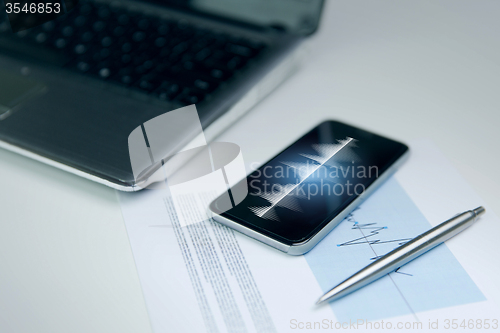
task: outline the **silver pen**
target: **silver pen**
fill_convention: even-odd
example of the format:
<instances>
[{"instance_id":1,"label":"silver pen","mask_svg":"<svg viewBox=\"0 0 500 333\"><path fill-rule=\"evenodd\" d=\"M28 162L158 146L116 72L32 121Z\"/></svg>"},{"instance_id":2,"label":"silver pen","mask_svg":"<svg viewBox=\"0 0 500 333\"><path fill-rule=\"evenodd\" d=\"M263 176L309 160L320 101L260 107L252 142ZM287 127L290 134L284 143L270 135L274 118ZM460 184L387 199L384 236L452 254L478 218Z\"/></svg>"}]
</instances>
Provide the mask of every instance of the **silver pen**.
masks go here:
<instances>
[{"instance_id":1,"label":"silver pen","mask_svg":"<svg viewBox=\"0 0 500 333\"><path fill-rule=\"evenodd\" d=\"M440 224L388 253L345 280L326 293L315 303L318 304L328 301L336 300L356 290L361 288L393 271L456 235L470 226L477 220L477 217L483 214L486 210L481 206L477 208L458 215Z\"/></svg>"}]
</instances>

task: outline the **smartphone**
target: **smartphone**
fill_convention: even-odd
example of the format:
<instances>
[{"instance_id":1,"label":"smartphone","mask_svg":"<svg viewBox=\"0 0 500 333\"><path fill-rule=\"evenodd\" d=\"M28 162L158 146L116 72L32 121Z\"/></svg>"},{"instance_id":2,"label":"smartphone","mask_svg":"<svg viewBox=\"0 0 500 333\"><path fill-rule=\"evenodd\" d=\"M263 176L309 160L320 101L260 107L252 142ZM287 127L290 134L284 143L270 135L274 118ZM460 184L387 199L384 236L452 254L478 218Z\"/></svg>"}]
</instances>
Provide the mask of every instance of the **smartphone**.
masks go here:
<instances>
[{"instance_id":1,"label":"smartphone","mask_svg":"<svg viewBox=\"0 0 500 333\"><path fill-rule=\"evenodd\" d=\"M251 173L241 182L247 182L248 194L239 204L228 210L222 208L222 196L209 204L215 220L242 233L291 255L299 255L308 252L393 173L404 162L410 149L404 144L393 140L337 121L325 121L314 128L269 161Z\"/></svg>"}]
</instances>

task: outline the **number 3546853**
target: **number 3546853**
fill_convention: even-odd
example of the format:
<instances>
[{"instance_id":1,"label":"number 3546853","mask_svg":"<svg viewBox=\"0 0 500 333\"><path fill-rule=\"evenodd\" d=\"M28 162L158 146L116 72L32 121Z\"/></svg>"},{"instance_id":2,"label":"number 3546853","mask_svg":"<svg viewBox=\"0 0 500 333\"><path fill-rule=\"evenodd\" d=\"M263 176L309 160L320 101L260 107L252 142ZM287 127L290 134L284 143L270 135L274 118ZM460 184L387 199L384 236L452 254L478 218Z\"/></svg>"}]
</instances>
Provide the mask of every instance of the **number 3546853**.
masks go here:
<instances>
[{"instance_id":1,"label":"number 3546853","mask_svg":"<svg viewBox=\"0 0 500 333\"><path fill-rule=\"evenodd\" d=\"M29 3L31 4L25 3L24 4L18 3L5 3L7 15L12 13L16 14L20 13L43 14L49 14L53 13L57 14L61 12L61 3Z\"/></svg>"}]
</instances>

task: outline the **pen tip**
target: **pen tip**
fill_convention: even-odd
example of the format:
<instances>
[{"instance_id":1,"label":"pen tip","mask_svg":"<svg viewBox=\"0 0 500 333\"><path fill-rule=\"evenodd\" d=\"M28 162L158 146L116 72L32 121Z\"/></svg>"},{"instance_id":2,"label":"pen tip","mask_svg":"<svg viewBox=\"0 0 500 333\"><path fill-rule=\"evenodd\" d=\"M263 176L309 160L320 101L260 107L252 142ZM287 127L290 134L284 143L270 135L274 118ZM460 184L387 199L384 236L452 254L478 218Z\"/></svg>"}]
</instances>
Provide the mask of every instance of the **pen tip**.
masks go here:
<instances>
[{"instance_id":1,"label":"pen tip","mask_svg":"<svg viewBox=\"0 0 500 333\"><path fill-rule=\"evenodd\" d=\"M478 216L482 215L485 211L484 207L481 206L473 210L474 214L477 216Z\"/></svg>"}]
</instances>

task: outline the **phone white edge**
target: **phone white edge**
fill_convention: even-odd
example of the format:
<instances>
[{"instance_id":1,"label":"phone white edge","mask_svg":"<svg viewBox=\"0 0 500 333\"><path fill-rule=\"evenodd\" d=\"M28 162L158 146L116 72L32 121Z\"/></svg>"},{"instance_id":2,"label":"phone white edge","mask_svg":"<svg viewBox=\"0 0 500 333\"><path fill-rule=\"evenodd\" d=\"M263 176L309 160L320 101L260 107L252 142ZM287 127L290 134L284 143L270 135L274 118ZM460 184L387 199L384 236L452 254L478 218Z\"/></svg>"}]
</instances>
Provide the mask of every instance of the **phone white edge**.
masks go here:
<instances>
[{"instance_id":1,"label":"phone white edge","mask_svg":"<svg viewBox=\"0 0 500 333\"><path fill-rule=\"evenodd\" d=\"M316 245L368 197L375 191L389 178L393 175L404 162L409 158L410 151L408 150L397 160L382 174L359 196L341 212L336 216L319 231L314 236L303 242L291 245L285 244L242 225L232 220L212 212L214 220L239 232L277 249L290 255L301 255L306 253L309 251Z\"/></svg>"}]
</instances>

